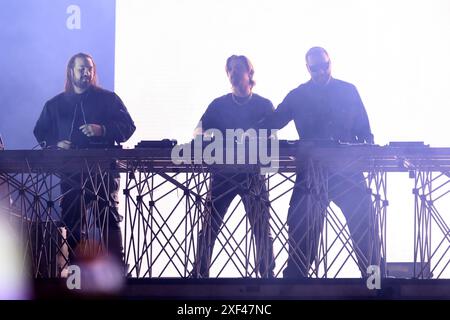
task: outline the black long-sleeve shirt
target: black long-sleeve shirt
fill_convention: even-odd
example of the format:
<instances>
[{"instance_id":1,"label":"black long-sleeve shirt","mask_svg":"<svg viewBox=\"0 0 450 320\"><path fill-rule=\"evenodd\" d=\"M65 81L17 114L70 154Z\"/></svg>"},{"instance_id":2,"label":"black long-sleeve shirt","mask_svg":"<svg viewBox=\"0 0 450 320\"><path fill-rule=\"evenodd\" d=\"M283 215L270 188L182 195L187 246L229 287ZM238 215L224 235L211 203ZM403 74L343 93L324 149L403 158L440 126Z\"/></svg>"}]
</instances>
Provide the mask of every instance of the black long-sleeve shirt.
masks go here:
<instances>
[{"instance_id":1,"label":"black long-sleeve shirt","mask_svg":"<svg viewBox=\"0 0 450 320\"><path fill-rule=\"evenodd\" d=\"M213 100L201 118L203 131L210 129L218 129L223 135L225 137L227 129L243 129L244 131L252 128L256 128L259 121L272 114L274 109L273 105L271 101L257 94L253 93L251 99L246 103L242 105L239 105L234 101L231 93L230 93Z\"/></svg>"},{"instance_id":2,"label":"black long-sleeve shirt","mask_svg":"<svg viewBox=\"0 0 450 320\"><path fill-rule=\"evenodd\" d=\"M34 135L39 143L44 143L48 146L56 145L60 140L70 140L72 148L109 147L125 141L129 139L136 129L133 121L126 108L120 98L114 93L101 88L92 86L82 94L68 93L61 93L45 103L44 107L34 129ZM104 126L105 131L103 136L88 137L78 128L85 124L98 124Z\"/></svg>"},{"instance_id":3,"label":"black long-sleeve shirt","mask_svg":"<svg viewBox=\"0 0 450 320\"><path fill-rule=\"evenodd\" d=\"M294 120L300 139L327 140L332 140L347 143L373 143L373 139L367 114L364 106L356 87L352 84L336 79L332 78L326 86L319 86L310 81L301 85L289 93L278 107L273 115L264 121L264 126L268 126L272 128L279 129L285 126L289 121Z\"/></svg>"}]
</instances>

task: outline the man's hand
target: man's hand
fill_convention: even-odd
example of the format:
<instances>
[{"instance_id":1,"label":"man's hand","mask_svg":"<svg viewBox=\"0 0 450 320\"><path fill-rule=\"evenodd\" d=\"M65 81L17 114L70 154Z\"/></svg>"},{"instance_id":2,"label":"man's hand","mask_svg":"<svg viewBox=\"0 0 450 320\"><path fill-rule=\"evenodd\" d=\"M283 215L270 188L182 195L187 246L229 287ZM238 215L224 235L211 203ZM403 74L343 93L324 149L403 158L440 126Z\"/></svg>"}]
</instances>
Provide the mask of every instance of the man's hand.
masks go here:
<instances>
[{"instance_id":1,"label":"man's hand","mask_svg":"<svg viewBox=\"0 0 450 320\"><path fill-rule=\"evenodd\" d=\"M103 126L102 126L98 124L86 124L79 127L79 128L85 135L89 137L98 136L103 136Z\"/></svg>"},{"instance_id":2,"label":"man's hand","mask_svg":"<svg viewBox=\"0 0 450 320\"><path fill-rule=\"evenodd\" d=\"M58 148L67 150L71 148L71 142L67 140L62 140L57 143L57 146Z\"/></svg>"}]
</instances>

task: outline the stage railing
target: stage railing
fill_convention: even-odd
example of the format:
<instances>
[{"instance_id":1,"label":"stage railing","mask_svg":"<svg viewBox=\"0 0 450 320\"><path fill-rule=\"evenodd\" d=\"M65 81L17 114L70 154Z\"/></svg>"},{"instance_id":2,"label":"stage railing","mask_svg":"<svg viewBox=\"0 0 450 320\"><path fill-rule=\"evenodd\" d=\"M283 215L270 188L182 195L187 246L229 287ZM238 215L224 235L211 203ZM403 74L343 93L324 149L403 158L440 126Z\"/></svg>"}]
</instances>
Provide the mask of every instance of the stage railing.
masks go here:
<instances>
[{"instance_id":1,"label":"stage railing","mask_svg":"<svg viewBox=\"0 0 450 320\"><path fill-rule=\"evenodd\" d=\"M414 245L415 278L447 278L450 260L450 241L449 216L444 213L449 192L450 149L412 146L386 147L362 145L340 145L318 146L314 143L281 145L279 158L275 164L276 171L260 175L260 167L253 165L173 164L170 149L160 148L124 150L78 150L0 151L1 211L10 218L22 234L34 277L59 277L70 262L71 255L80 254L81 250L74 247L72 239L84 245L83 250L105 250L109 215L102 211L103 195L109 193L111 175L121 174L120 212L124 217L123 229L125 262L130 277L203 277L202 268L208 270L208 277L272 277L282 277L291 247L299 245L289 236L287 221L288 206L295 183L297 168L303 167L308 185L307 206L309 216L307 237L312 249L300 253L298 269L307 269L308 276L330 278L337 277L360 276L360 270L372 263L378 265L385 275L388 195L388 177L391 172L403 172L415 180L411 202L415 202ZM369 227L366 231L370 240L370 255L363 258L338 207L329 204L329 180L338 177L344 179L361 173L364 180L365 192L371 199ZM60 191L60 177L71 182L71 188L80 194L81 210L76 228L68 228L62 216L59 205L63 196ZM242 196L232 201L216 233L211 231L220 210L217 206L222 198L234 192ZM219 177L224 187L216 186L221 194L215 194L211 186L212 176ZM313 261L309 269L306 261ZM353 191L342 189L342 193Z\"/></svg>"}]
</instances>

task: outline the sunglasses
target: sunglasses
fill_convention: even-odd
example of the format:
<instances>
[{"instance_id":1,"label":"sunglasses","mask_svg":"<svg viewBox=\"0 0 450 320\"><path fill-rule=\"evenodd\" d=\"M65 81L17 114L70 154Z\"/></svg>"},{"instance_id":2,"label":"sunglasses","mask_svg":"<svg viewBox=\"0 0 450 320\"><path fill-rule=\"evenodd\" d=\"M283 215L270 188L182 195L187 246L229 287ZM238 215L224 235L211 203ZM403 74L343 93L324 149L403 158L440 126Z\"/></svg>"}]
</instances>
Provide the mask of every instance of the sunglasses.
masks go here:
<instances>
[{"instance_id":1,"label":"sunglasses","mask_svg":"<svg viewBox=\"0 0 450 320\"><path fill-rule=\"evenodd\" d=\"M318 72L320 70L328 70L329 66L330 66L330 62L328 60L328 62L316 64L317 65L310 65L309 68L311 72Z\"/></svg>"}]
</instances>

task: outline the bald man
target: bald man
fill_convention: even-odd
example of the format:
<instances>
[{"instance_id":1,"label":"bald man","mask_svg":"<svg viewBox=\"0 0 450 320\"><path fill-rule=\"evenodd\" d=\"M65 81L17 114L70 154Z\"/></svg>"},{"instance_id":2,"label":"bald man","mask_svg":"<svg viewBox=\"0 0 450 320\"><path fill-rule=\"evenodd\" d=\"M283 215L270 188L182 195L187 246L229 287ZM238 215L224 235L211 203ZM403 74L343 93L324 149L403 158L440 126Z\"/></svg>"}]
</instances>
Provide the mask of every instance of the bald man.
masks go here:
<instances>
[{"instance_id":1,"label":"bald man","mask_svg":"<svg viewBox=\"0 0 450 320\"><path fill-rule=\"evenodd\" d=\"M319 47L310 48L305 56L307 69L311 77L309 81L292 90L285 98L272 116L266 120L264 125L277 129L284 127L289 121L294 120L300 140L316 140L333 141L347 143L373 143L373 137L365 108L356 87L349 83L333 78L331 74L331 61L326 49ZM324 209L329 205L328 201L333 201L342 211L347 221L353 244L353 248L356 253L357 263L362 275L366 275L367 266L371 264L374 255L369 242L369 218L371 207L371 196L366 192L367 188L364 177L363 172L330 173L328 180L328 195L321 205ZM284 277L295 278L307 277L318 250L319 233L323 226L323 216L318 217L310 215L311 211L309 188L304 169L298 167L296 181L290 203L287 224L289 228L289 256L287 266L284 270Z\"/></svg>"}]
</instances>

